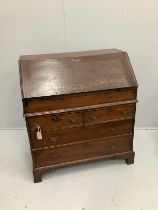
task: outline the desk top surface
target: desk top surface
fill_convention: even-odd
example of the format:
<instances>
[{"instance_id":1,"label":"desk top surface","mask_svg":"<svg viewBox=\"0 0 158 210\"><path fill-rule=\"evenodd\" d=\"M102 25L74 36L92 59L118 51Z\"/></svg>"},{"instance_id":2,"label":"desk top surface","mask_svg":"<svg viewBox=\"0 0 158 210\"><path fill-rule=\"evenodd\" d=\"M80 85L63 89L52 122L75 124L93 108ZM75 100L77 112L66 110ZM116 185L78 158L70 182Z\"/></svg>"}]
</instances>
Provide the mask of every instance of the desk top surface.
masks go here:
<instances>
[{"instance_id":1,"label":"desk top surface","mask_svg":"<svg viewBox=\"0 0 158 210\"><path fill-rule=\"evenodd\" d=\"M21 85L22 97L27 98L42 97L76 93L81 93L93 91L105 90L121 88L135 87L137 86L137 82L129 59L127 53L116 49L109 49L107 50L100 50L81 52L68 53L64 53L41 55L33 55L21 56L19 60L20 72Z\"/></svg>"}]
</instances>

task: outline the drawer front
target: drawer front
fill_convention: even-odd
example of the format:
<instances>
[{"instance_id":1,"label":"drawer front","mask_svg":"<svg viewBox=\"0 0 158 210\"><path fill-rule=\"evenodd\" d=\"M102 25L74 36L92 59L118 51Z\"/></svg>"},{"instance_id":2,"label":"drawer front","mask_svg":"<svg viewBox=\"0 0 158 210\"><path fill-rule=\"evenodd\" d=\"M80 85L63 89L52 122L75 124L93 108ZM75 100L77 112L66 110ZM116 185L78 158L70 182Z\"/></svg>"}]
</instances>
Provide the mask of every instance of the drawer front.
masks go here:
<instances>
[{"instance_id":1,"label":"drawer front","mask_svg":"<svg viewBox=\"0 0 158 210\"><path fill-rule=\"evenodd\" d=\"M124 135L126 136L118 137L114 137L109 139L103 140L105 139L81 143L77 144L69 145L53 149L41 150L34 151L33 153L35 161L35 167L41 167L45 166L54 165L65 163L70 163L74 161L78 161L109 155L111 155L124 152L132 151L133 149L133 136L131 135Z\"/></svg>"},{"instance_id":2,"label":"drawer front","mask_svg":"<svg viewBox=\"0 0 158 210\"><path fill-rule=\"evenodd\" d=\"M121 119L134 118L135 114L135 104L128 104L124 105L114 106L103 108L97 109L90 111L85 112L84 115L85 123L94 123L106 121L111 120L117 119Z\"/></svg>"},{"instance_id":3,"label":"drawer front","mask_svg":"<svg viewBox=\"0 0 158 210\"><path fill-rule=\"evenodd\" d=\"M60 145L76 142L94 139L104 138L105 137L114 136L133 133L133 120L124 120L120 121L106 123L96 124L78 127L62 129L55 130L50 132L42 132L41 130L42 135L42 139L37 139L37 133L30 133L32 144L33 149L46 147Z\"/></svg>"},{"instance_id":4,"label":"drawer front","mask_svg":"<svg viewBox=\"0 0 158 210\"><path fill-rule=\"evenodd\" d=\"M72 126L77 126L82 125L82 113L66 113L64 114L57 114L38 116L31 117L27 118L28 125L29 129L30 132L34 132L36 131L36 127L39 126L42 130L43 131L47 131L53 129L65 127Z\"/></svg>"},{"instance_id":5,"label":"drawer front","mask_svg":"<svg viewBox=\"0 0 158 210\"><path fill-rule=\"evenodd\" d=\"M135 100L136 98L136 88L130 88L126 89L122 89L105 91L101 91L88 93L78 94L73 94L62 96L57 96L46 98L41 98L35 99L37 98L26 100L23 102L24 106L24 113L34 113L46 111L63 109L70 108L80 107L108 103L130 100Z\"/></svg>"}]
</instances>

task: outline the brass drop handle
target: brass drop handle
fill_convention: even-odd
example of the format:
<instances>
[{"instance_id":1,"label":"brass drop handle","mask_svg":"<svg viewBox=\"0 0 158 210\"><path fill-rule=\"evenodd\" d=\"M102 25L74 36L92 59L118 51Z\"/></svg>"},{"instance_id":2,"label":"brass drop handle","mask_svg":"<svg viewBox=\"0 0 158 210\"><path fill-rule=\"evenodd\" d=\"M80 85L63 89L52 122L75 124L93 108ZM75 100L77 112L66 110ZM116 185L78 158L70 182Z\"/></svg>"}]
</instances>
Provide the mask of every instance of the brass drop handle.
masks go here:
<instances>
[{"instance_id":1,"label":"brass drop handle","mask_svg":"<svg viewBox=\"0 0 158 210\"><path fill-rule=\"evenodd\" d=\"M88 146L88 142L85 142L82 144L82 148L86 148Z\"/></svg>"},{"instance_id":2,"label":"brass drop handle","mask_svg":"<svg viewBox=\"0 0 158 210\"><path fill-rule=\"evenodd\" d=\"M69 122L74 123L75 123L80 119L74 118L73 117L69 119Z\"/></svg>"},{"instance_id":3,"label":"brass drop handle","mask_svg":"<svg viewBox=\"0 0 158 210\"><path fill-rule=\"evenodd\" d=\"M108 107L107 110L110 114L112 111L112 107Z\"/></svg>"},{"instance_id":4,"label":"brass drop handle","mask_svg":"<svg viewBox=\"0 0 158 210\"><path fill-rule=\"evenodd\" d=\"M60 117L58 115L54 115L52 119L54 123L55 122L59 122L60 121Z\"/></svg>"},{"instance_id":5,"label":"brass drop handle","mask_svg":"<svg viewBox=\"0 0 158 210\"><path fill-rule=\"evenodd\" d=\"M127 115L129 113L126 111L122 111L120 112L124 115Z\"/></svg>"},{"instance_id":6,"label":"brass drop handle","mask_svg":"<svg viewBox=\"0 0 158 210\"><path fill-rule=\"evenodd\" d=\"M52 137L49 137L50 140L54 142L56 142L58 139L58 137L56 136Z\"/></svg>"},{"instance_id":7,"label":"brass drop handle","mask_svg":"<svg viewBox=\"0 0 158 210\"><path fill-rule=\"evenodd\" d=\"M115 128L110 128L110 130L114 133L118 130Z\"/></svg>"},{"instance_id":8,"label":"brass drop handle","mask_svg":"<svg viewBox=\"0 0 158 210\"><path fill-rule=\"evenodd\" d=\"M100 113L99 112L97 113L93 116L91 117L93 120L97 120L100 116Z\"/></svg>"},{"instance_id":9,"label":"brass drop handle","mask_svg":"<svg viewBox=\"0 0 158 210\"><path fill-rule=\"evenodd\" d=\"M54 159L57 159L61 156L59 154L55 153L52 155L53 160Z\"/></svg>"},{"instance_id":10,"label":"brass drop handle","mask_svg":"<svg viewBox=\"0 0 158 210\"><path fill-rule=\"evenodd\" d=\"M115 144L108 146L113 150L117 149L117 145L113 145Z\"/></svg>"},{"instance_id":11,"label":"brass drop handle","mask_svg":"<svg viewBox=\"0 0 158 210\"><path fill-rule=\"evenodd\" d=\"M92 120L96 120L100 117L98 116L92 116L92 118L91 116Z\"/></svg>"}]
</instances>

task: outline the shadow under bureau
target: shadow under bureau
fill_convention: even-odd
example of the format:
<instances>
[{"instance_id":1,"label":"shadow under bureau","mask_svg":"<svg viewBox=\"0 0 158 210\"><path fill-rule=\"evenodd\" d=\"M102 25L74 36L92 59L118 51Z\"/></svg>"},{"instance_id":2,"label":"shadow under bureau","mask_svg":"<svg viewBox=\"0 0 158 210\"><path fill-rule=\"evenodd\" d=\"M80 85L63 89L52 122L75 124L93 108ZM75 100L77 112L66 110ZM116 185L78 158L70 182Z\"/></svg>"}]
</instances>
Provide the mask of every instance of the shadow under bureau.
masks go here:
<instances>
[{"instance_id":1,"label":"shadow under bureau","mask_svg":"<svg viewBox=\"0 0 158 210\"><path fill-rule=\"evenodd\" d=\"M101 50L81 52L21 56L19 62L20 77L23 107L30 144L33 163L33 168L34 182L38 182L42 181L42 175L51 170L60 167L88 162L96 160L102 160L112 158L121 158L126 160L127 164L134 163L133 141L135 116L137 97L137 82L128 57L127 53L116 49L110 49L108 50Z\"/></svg>"}]
</instances>

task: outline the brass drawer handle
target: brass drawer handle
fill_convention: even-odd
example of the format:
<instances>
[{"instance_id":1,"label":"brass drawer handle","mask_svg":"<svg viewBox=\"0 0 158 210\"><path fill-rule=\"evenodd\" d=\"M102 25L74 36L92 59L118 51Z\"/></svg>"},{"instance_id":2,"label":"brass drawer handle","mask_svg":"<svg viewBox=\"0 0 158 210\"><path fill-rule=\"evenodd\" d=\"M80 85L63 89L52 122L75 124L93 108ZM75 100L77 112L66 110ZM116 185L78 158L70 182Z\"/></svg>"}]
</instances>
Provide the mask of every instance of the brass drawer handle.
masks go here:
<instances>
[{"instance_id":1,"label":"brass drawer handle","mask_svg":"<svg viewBox=\"0 0 158 210\"><path fill-rule=\"evenodd\" d=\"M110 130L114 133L118 130L115 128L110 128Z\"/></svg>"},{"instance_id":2,"label":"brass drawer handle","mask_svg":"<svg viewBox=\"0 0 158 210\"><path fill-rule=\"evenodd\" d=\"M127 115L129 113L126 111L122 111L120 112L124 115Z\"/></svg>"},{"instance_id":3,"label":"brass drawer handle","mask_svg":"<svg viewBox=\"0 0 158 210\"><path fill-rule=\"evenodd\" d=\"M100 112L96 112L94 116L91 117L92 120L96 120L101 116Z\"/></svg>"},{"instance_id":4,"label":"brass drawer handle","mask_svg":"<svg viewBox=\"0 0 158 210\"><path fill-rule=\"evenodd\" d=\"M59 122L60 121L60 117L58 115L54 115L52 119L54 122Z\"/></svg>"},{"instance_id":5,"label":"brass drawer handle","mask_svg":"<svg viewBox=\"0 0 158 210\"><path fill-rule=\"evenodd\" d=\"M83 144L82 142L82 148L84 148L88 147L88 142L84 142Z\"/></svg>"},{"instance_id":6,"label":"brass drawer handle","mask_svg":"<svg viewBox=\"0 0 158 210\"><path fill-rule=\"evenodd\" d=\"M109 145L109 149L110 148L113 150L117 149L118 146L113 144L114 145Z\"/></svg>"},{"instance_id":7,"label":"brass drawer handle","mask_svg":"<svg viewBox=\"0 0 158 210\"><path fill-rule=\"evenodd\" d=\"M98 116L92 116L91 118L92 120L96 120L100 117Z\"/></svg>"},{"instance_id":8,"label":"brass drawer handle","mask_svg":"<svg viewBox=\"0 0 158 210\"><path fill-rule=\"evenodd\" d=\"M60 158L60 155L56 153L55 152L52 156L53 159L57 159Z\"/></svg>"},{"instance_id":9,"label":"brass drawer handle","mask_svg":"<svg viewBox=\"0 0 158 210\"><path fill-rule=\"evenodd\" d=\"M76 118L74 118L73 117L69 119L69 122L74 123L78 122L80 120Z\"/></svg>"},{"instance_id":10,"label":"brass drawer handle","mask_svg":"<svg viewBox=\"0 0 158 210\"><path fill-rule=\"evenodd\" d=\"M49 137L50 140L54 142L56 142L58 139L58 137L56 136L52 137Z\"/></svg>"}]
</instances>

